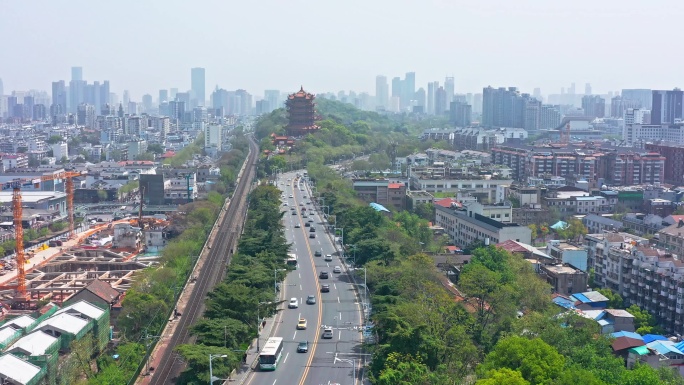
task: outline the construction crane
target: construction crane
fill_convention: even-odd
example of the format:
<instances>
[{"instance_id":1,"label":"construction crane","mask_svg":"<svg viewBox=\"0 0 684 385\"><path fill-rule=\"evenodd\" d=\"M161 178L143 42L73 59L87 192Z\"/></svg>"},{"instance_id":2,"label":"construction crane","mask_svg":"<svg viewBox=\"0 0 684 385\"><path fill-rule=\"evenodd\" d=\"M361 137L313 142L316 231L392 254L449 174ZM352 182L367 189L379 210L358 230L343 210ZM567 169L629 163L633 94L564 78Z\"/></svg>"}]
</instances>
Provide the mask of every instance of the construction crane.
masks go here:
<instances>
[{"instance_id":1,"label":"construction crane","mask_svg":"<svg viewBox=\"0 0 684 385\"><path fill-rule=\"evenodd\" d=\"M23 231L22 216L23 212L20 185L16 184L13 189L13 195L12 199L13 209L13 215L15 231L16 253L17 277L17 285L16 289L15 302L27 302L28 300L26 293L25 274L25 266L26 262L24 254L23 239Z\"/></svg>"},{"instance_id":2,"label":"construction crane","mask_svg":"<svg viewBox=\"0 0 684 385\"><path fill-rule=\"evenodd\" d=\"M74 191L73 178L84 175L80 172L74 171L65 171L50 175L44 175L40 177L40 181L49 181L54 180L65 179L65 190L67 202L69 229L68 235L71 239L74 235L74 207L73 203Z\"/></svg>"}]
</instances>

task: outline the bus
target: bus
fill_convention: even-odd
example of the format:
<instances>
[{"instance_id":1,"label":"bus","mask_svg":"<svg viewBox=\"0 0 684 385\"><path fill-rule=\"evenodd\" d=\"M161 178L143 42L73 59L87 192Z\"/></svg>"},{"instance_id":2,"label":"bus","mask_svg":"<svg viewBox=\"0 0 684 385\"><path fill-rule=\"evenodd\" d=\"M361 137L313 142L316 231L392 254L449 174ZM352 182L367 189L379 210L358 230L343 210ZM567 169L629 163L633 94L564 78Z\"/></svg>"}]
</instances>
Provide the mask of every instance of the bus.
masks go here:
<instances>
[{"instance_id":1,"label":"bus","mask_svg":"<svg viewBox=\"0 0 684 385\"><path fill-rule=\"evenodd\" d=\"M292 266L296 269L297 269L298 265L298 260L296 254L288 254L288 258L287 259L286 264Z\"/></svg>"},{"instance_id":2,"label":"bus","mask_svg":"<svg viewBox=\"0 0 684 385\"><path fill-rule=\"evenodd\" d=\"M282 354L283 344L283 338L279 337L270 337L267 341L259 354L259 366L261 370L276 370L277 364Z\"/></svg>"}]
</instances>

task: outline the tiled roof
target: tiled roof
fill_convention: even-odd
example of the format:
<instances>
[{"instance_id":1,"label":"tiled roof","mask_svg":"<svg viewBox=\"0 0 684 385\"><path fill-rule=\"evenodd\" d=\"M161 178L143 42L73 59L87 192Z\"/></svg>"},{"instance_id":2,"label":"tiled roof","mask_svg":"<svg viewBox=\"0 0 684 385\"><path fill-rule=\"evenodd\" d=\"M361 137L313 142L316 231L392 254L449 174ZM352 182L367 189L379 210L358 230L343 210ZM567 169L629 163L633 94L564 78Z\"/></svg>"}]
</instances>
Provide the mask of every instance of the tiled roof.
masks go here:
<instances>
[{"instance_id":1,"label":"tiled roof","mask_svg":"<svg viewBox=\"0 0 684 385\"><path fill-rule=\"evenodd\" d=\"M98 279L95 279L87 286L82 289L89 291L100 298L109 303L111 303L117 299L120 294L117 290L113 288L107 283Z\"/></svg>"}]
</instances>

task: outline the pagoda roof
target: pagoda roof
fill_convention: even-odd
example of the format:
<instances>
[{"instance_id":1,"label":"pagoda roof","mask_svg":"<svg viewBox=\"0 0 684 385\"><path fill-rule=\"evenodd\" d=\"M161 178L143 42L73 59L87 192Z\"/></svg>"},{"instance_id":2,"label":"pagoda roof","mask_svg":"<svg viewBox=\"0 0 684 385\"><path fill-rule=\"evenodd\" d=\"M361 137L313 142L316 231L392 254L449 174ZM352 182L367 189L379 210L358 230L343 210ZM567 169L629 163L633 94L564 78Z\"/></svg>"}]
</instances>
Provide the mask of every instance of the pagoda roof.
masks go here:
<instances>
[{"instance_id":1,"label":"pagoda roof","mask_svg":"<svg viewBox=\"0 0 684 385\"><path fill-rule=\"evenodd\" d=\"M314 95L303 90L303 86L302 85L300 89L298 92L288 95L288 99L302 98L309 99L314 99L315 97Z\"/></svg>"}]
</instances>

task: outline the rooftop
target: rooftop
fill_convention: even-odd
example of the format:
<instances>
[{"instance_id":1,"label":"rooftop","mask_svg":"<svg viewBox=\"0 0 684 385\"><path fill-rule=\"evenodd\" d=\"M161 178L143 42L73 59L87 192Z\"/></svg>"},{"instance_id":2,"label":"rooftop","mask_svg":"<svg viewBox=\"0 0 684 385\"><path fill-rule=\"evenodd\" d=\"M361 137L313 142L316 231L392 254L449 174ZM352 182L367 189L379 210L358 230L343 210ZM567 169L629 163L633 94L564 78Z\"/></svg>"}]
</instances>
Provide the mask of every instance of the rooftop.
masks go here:
<instances>
[{"instance_id":1,"label":"rooftop","mask_svg":"<svg viewBox=\"0 0 684 385\"><path fill-rule=\"evenodd\" d=\"M31 203L36 203L44 200L53 199L65 198L66 194L62 192L42 191L21 191L22 198L22 202ZM12 201L13 191L0 191L0 204L11 203Z\"/></svg>"},{"instance_id":2,"label":"rooftop","mask_svg":"<svg viewBox=\"0 0 684 385\"><path fill-rule=\"evenodd\" d=\"M8 378L15 382L23 385L27 384L40 373L41 369L37 366L23 360L11 354L6 354L0 357L0 376Z\"/></svg>"},{"instance_id":3,"label":"rooftop","mask_svg":"<svg viewBox=\"0 0 684 385\"><path fill-rule=\"evenodd\" d=\"M37 329L55 329L59 331L71 334L76 335L88 325L88 321L66 313L60 313L62 314L55 315L49 318L38 325Z\"/></svg>"},{"instance_id":4,"label":"rooftop","mask_svg":"<svg viewBox=\"0 0 684 385\"><path fill-rule=\"evenodd\" d=\"M32 356L44 355L46 352L58 339L42 331L35 331L20 339L8 348L8 352L14 352L18 350L27 355Z\"/></svg>"},{"instance_id":5,"label":"rooftop","mask_svg":"<svg viewBox=\"0 0 684 385\"><path fill-rule=\"evenodd\" d=\"M590 291L588 292L571 294L573 298L582 303L606 302L610 300L600 293L596 291Z\"/></svg>"}]
</instances>

